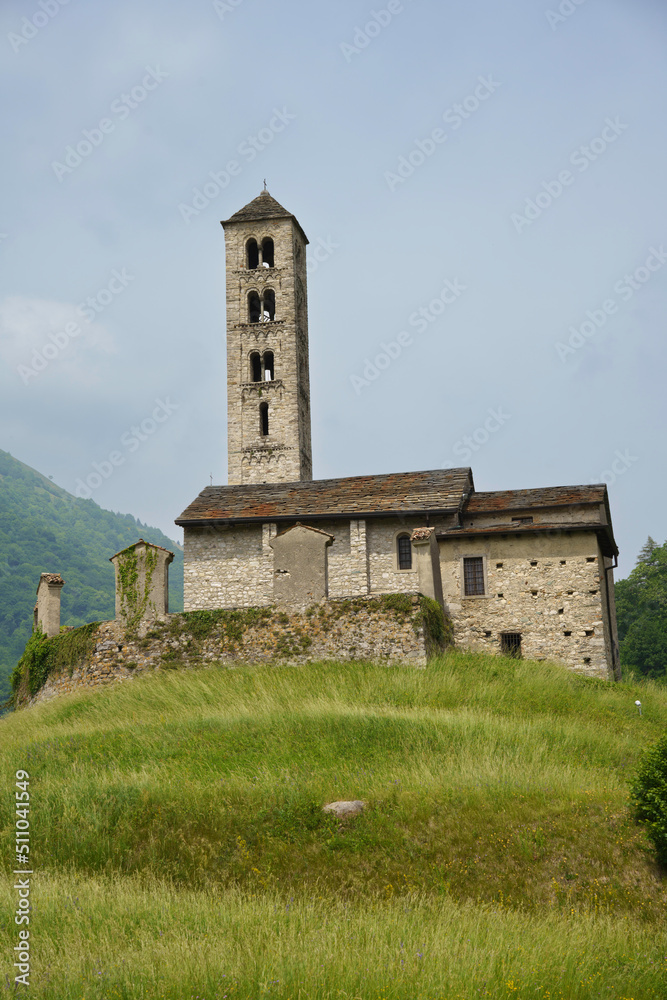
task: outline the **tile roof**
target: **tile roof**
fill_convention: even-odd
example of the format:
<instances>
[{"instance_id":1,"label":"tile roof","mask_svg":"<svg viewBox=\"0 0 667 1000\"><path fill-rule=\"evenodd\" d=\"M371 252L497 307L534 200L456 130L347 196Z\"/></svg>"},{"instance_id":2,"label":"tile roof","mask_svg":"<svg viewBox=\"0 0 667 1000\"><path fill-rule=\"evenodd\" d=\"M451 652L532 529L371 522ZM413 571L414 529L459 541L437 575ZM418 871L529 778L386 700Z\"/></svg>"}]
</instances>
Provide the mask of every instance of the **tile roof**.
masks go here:
<instances>
[{"instance_id":1,"label":"tile roof","mask_svg":"<svg viewBox=\"0 0 667 1000\"><path fill-rule=\"evenodd\" d=\"M174 523L183 526L211 522L329 518L339 516L406 514L441 511L455 512L459 510L472 487L472 474L469 468L453 469L341 478L300 482L223 486L211 486L204 489Z\"/></svg>"},{"instance_id":2,"label":"tile roof","mask_svg":"<svg viewBox=\"0 0 667 1000\"><path fill-rule=\"evenodd\" d=\"M228 219L222 221L223 227L230 223L253 221L260 221L275 218L289 218L293 219L307 243L309 242L295 216L280 205L266 190L242 208L236 212Z\"/></svg>"},{"instance_id":3,"label":"tile roof","mask_svg":"<svg viewBox=\"0 0 667 1000\"><path fill-rule=\"evenodd\" d=\"M515 511L527 508L563 506L573 504L595 504L606 503L607 496L605 484L597 484L533 489L473 493L466 506L466 513L501 511Z\"/></svg>"}]
</instances>

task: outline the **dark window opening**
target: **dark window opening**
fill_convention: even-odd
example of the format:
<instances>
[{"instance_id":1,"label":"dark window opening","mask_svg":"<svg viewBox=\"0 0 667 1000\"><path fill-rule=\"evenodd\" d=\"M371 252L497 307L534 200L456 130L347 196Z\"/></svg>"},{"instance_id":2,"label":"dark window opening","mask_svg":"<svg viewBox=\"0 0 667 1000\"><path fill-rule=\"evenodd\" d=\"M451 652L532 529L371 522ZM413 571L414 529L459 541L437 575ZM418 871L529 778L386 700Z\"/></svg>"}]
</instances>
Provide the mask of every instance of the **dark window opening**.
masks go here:
<instances>
[{"instance_id":1,"label":"dark window opening","mask_svg":"<svg viewBox=\"0 0 667 1000\"><path fill-rule=\"evenodd\" d=\"M587 563L592 563L596 561L595 557L587 557L586 560Z\"/></svg>"},{"instance_id":2,"label":"dark window opening","mask_svg":"<svg viewBox=\"0 0 667 1000\"><path fill-rule=\"evenodd\" d=\"M566 565L566 560L560 560L560 565Z\"/></svg>"},{"instance_id":3,"label":"dark window opening","mask_svg":"<svg viewBox=\"0 0 667 1000\"><path fill-rule=\"evenodd\" d=\"M250 363L251 379L253 382L257 382L261 381L261 359L258 352L253 352L250 356Z\"/></svg>"},{"instance_id":4,"label":"dark window opening","mask_svg":"<svg viewBox=\"0 0 667 1000\"><path fill-rule=\"evenodd\" d=\"M558 614L563 614L564 612L564 608L559 608L558 610Z\"/></svg>"},{"instance_id":5,"label":"dark window opening","mask_svg":"<svg viewBox=\"0 0 667 1000\"><path fill-rule=\"evenodd\" d=\"M410 538L406 533L397 537L397 543L398 568L404 570L412 568L412 550Z\"/></svg>"},{"instance_id":6,"label":"dark window opening","mask_svg":"<svg viewBox=\"0 0 667 1000\"><path fill-rule=\"evenodd\" d=\"M530 564L532 566L536 566L538 565L537 561L531 561Z\"/></svg>"},{"instance_id":7,"label":"dark window opening","mask_svg":"<svg viewBox=\"0 0 667 1000\"><path fill-rule=\"evenodd\" d=\"M253 238L246 243L246 263L248 269L256 269L259 265L259 253L257 241Z\"/></svg>"},{"instance_id":8,"label":"dark window opening","mask_svg":"<svg viewBox=\"0 0 667 1000\"><path fill-rule=\"evenodd\" d=\"M269 433L269 408L268 403L262 402L259 407L260 423L260 432L261 436L267 436Z\"/></svg>"},{"instance_id":9,"label":"dark window opening","mask_svg":"<svg viewBox=\"0 0 667 1000\"><path fill-rule=\"evenodd\" d=\"M569 596L573 595L574 591L570 590L571 591L567 591L567 595Z\"/></svg>"},{"instance_id":10,"label":"dark window opening","mask_svg":"<svg viewBox=\"0 0 667 1000\"><path fill-rule=\"evenodd\" d=\"M263 265L272 268L274 267L274 244L273 239L267 237L262 240L262 255Z\"/></svg>"},{"instance_id":11,"label":"dark window opening","mask_svg":"<svg viewBox=\"0 0 667 1000\"><path fill-rule=\"evenodd\" d=\"M465 557L463 561L464 565L464 592L465 596L477 596L484 595L484 578L483 557Z\"/></svg>"},{"instance_id":12,"label":"dark window opening","mask_svg":"<svg viewBox=\"0 0 667 1000\"><path fill-rule=\"evenodd\" d=\"M500 563L496 563L496 568L498 569L503 568L503 564L501 561Z\"/></svg>"},{"instance_id":13,"label":"dark window opening","mask_svg":"<svg viewBox=\"0 0 667 1000\"><path fill-rule=\"evenodd\" d=\"M516 658L521 658L521 633L503 633L501 636L501 650L502 654Z\"/></svg>"},{"instance_id":14,"label":"dark window opening","mask_svg":"<svg viewBox=\"0 0 667 1000\"><path fill-rule=\"evenodd\" d=\"M589 657L584 657L583 662L583 663L587 665L591 663L591 658Z\"/></svg>"},{"instance_id":15,"label":"dark window opening","mask_svg":"<svg viewBox=\"0 0 667 1000\"><path fill-rule=\"evenodd\" d=\"M248 321L251 323L257 323L260 321L261 311L261 305L259 295L257 291L251 291L248 295Z\"/></svg>"},{"instance_id":16,"label":"dark window opening","mask_svg":"<svg viewBox=\"0 0 667 1000\"><path fill-rule=\"evenodd\" d=\"M265 381L274 381L274 354L270 351L266 351L263 356L264 372L264 377Z\"/></svg>"},{"instance_id":17,"label":"dark window opening","mask_svg":"<svg viewBox=\"0 0 667 1000\"><path fill-rule=\"evenodd\" d=\"M536 590L532 590L531 593L532 596L536 596L538 595L538 591Z\"/></svg>"},{"instance_id":18,"label":"dark window opening","mask_svg":"<svg viewBox=\"0 0 667 1000\"><path fill-rule=\"evenodd\" d=\"M597 594L597 590L595 589L591 590L588 592L592 595L596 595Z\"/></svg>"},{"instance_id":19,"label":"dark window opening","mask_svg":"<svg viewBox=\"0 0 667 1000\"><path fill-rule=\"evenodd\" d=\"M568 637L572 635L572 632L570 631L564 631L564 636Z\"/></svg>"},{"instance_id":20,"label":"dark window opening","mask_svg":"<svg viewBox=\"0 0 667 1000\"><path fill-rule=\"evenodd\" d=\"M491 637L492 633L491 631L485 631L484 634L486 638Z\"/></svg>"},{"instance_id":21,"label":"dark window opening","mask_svg":"<svg viewBox=\"0 0 667 1000\"><path fill-rule=\"evenodd\" d=\"M594 630L585 630L585 636L587 637L591 637L595 635Z\"/></svg>"},{"instance_id":22,"label":"dark window opening","mask_svg":"<svg viewBox=\"0 0 667 1000\"><path fill-rule=\"evenodd\" d=\"M503 593L498 593L498 598L503 598Z\"/></svg>"},{"instance_id":23,"label":"dark window opening","mask_svg":"<svg viewBox=\"0 0 667 1000\"><path fill-rule=\"evenodd\" d=\"M532 515L527 517L512 517L512 523L523 524L533 524L533 519Z\"/></svg>"},{"instance_id":24,"label":"dark window opening","mask_svg":"<svg viewBox=\"0 0 667 1000\"><path fill-rule=\"evenodd\" d=\"M271 289L266 289L264 293L262 305L262 317L263 321L273 321L275 317L275 292Z\"/></svg>"}]
</instances>

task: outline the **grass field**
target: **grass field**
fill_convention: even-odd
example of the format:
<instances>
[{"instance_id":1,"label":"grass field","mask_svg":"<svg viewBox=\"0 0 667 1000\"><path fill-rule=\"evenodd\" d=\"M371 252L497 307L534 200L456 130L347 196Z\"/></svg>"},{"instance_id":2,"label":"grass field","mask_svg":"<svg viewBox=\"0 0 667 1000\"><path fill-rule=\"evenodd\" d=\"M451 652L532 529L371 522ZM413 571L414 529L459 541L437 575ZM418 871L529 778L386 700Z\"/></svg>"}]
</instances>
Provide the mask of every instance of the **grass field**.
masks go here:
<instances>
[{"instance_id":1,"label":"grass field","mask_svg":"<svg viewBox=\"0 0 667 1000\"><path fill-rule=\"evenodd\" d=\"M667 994L666 890L645 834L632 819L626 787L641 750L667 728L667 689L653 684L617 684L585 679L549 664L454 653L421 670L356 663L165 672L103 690L62 698L0 720L0 819L6 874L12 870L14 774L21 767L30 773L32 854L31 998L101 998L355 998L385 1000L557 997L664 998ZM10 874L4 878L0 949L8 959L0 993L12 994L15 891ZM368 803L365 814L343 822L321 812L324 802L360 797Z\"/></svg>"}]
</instances>

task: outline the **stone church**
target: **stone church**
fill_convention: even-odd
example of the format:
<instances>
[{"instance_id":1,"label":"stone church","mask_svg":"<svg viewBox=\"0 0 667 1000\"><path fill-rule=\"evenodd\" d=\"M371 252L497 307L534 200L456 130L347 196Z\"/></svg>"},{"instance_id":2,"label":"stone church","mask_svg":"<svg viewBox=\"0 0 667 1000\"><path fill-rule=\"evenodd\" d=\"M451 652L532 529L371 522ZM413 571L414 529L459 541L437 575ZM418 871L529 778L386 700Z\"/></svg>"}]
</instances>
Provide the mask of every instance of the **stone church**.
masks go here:
<instances>
[{"instance_id":1,"label":"stone church","mask_svg":"<svg viewBox=\"0 0 667 1000\"><path fill-rule=\"evenodd\" d=\"M228 419L228 486L207 486L175 522L184 528L185 610L263 606L288 598L298 577L314 600L419 591L417 550L427 539L433 559L434 595L452 619L457 646L562 662L580 673L605 678L620 678L612 572L618 556L605 484L477 493L470 467L320 480L312 480L306 262L307 238L297 219L265 191L225 221Z\"/></svg>"}]
</instances>

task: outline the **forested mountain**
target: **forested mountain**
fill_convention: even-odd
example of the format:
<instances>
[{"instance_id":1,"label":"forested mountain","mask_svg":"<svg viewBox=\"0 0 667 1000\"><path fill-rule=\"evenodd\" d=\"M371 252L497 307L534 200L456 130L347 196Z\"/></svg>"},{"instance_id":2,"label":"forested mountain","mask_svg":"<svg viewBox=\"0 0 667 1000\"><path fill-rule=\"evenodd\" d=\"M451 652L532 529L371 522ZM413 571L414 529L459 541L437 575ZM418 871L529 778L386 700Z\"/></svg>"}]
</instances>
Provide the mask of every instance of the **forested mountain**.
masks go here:
<instances>
[{"instance_id":1,"label":"forested mountain","mask_svg":"<svg viewBox=\"0 0 667 1000\"><path fill-rule=\"evenodd\" d=\"M114 618L114 569L108 558L140 537L175 551L175 558L170 567L170 610L178 611L183 609L183 556L176 544L157 529L146 526L129 514L123 515L102 509L93 501L76 498L33 469L0 450L0 701L9 696L8 676L20 656L31 630L37 583L42 572L59 572L65 581L61 594L61 625L75 625Z\"/></svg>"},{"instance_id":2,"label":"forested mountain","mask_svg":"<svg viewBox=\"0 0 667 1000\"><path fill-rule=\"evenodd\" d=\"M615 589L620 646L621 665L632 668L641 675L657 678L667 678L667 541L660 547L650 536L638 557L637 565L626 579L617 582Z\"/></svg>"}]
</instances>

